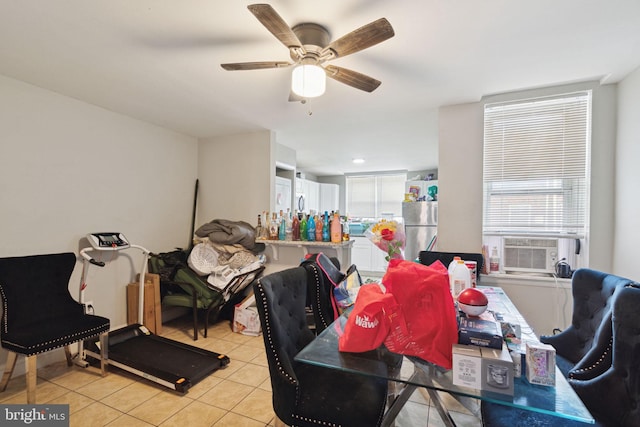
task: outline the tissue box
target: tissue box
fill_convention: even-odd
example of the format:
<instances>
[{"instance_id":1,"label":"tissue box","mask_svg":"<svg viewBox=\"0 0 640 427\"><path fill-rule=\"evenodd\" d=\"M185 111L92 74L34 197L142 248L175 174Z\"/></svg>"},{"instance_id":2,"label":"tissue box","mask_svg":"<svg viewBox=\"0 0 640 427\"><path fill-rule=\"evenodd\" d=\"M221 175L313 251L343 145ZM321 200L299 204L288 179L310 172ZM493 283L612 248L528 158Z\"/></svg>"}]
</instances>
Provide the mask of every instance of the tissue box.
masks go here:
<instances>
[{"instance_id":1,"label":"tissue box","mask_svg":"<svg viewBox=\"0 0 640 427\"><path fill-rule=\"evenodd\" d=\"M480 347L467 345L454 344L452 348L453 364L452 372L454 385L464 386L476 389L481 389L481 351Z\"/></svg>"},{"instance_id":2,"label":"tissue box","mask_svg":"<svg viewBox=\"0 0 640 427\"><path fill-rule=\"evenodd\" d=\"M526 343L526 378L531 384L535 384L547 386L555 386L555 349L551 345L539 343L534 344Z\"/></svg>"},{"instance_id":3,"label":"tissue box","mask_svg":"<svg viewBox=\"0 0 640 427\"><path fill-rule=\"evenodd\" d=\"M514 395L514 373L513 360L505 343L500 349L488 348L482 348L481 389L502 394Z\"/></svg>"},{"instance_id":4,"label":"tissue box","mask_svg":"<svg viewBox=\"0 0 640 427\"><path fill-rule=\"evenodd\" d=\"M468 318L460 318L459 329L459 344L472 345L483 347L488 347L498 349L502 349L503 341L500 323L496 321Z\"/></svg>"}]
</instances>

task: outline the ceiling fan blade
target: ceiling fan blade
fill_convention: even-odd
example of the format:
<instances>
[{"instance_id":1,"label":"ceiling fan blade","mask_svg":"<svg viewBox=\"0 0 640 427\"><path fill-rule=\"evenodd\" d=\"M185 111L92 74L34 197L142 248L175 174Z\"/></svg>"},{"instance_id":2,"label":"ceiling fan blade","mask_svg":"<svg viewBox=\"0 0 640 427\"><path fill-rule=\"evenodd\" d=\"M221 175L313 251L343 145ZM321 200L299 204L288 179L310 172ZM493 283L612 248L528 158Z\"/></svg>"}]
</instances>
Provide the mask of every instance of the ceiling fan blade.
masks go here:
<instances>
[{"instance_id":1,"label":"ceiling fan blade","mask_svg":"<svg viewBox=\"0 0 640 427\"><path fill-rule=\"evenodd\" d=\"M261 23L282 43L289 48L302 48L302 44L298 38L289 26L269 4L254 4L247 7Z\"/></svg>"},{"instance_id":2,"label":"ceiling fan blade","mask_svg":"<svg viewBox=\"0 0 640 427\"><path fill-rule=\"evenodd\" d=\"M381 81L355 71L331 65L327 65L325 68L327 76L335 80L361 90L368 92L372 92L380 86Z\"/></svg>"},{"instance_id":3,"label":"ceiling fan blade","mask_svg":"<svg viewBox=\"0 0 640 427\"><path fill-rule=\"evenodd\" d=\"M231 63L221 64L222 68L228 71L245 70L267 69L276 68L282 68L287 67L293 65L292 63L284 61L266 61L264 62L253 62L235 63Z\"/></svg>"},{"instance_id":4,"label":"ceiling fan blade","mask_svg":"<svg viewBox=\"0 0 640 427\"><path fill-rule=\"evenodd\" d=\"M324 48L320 55L332 53L337 57L343 57L378 44L394 36L395 34L393 28L386 18L381 18L377 20L357 29L334 41Z\"/></svg>"}]
</instances>

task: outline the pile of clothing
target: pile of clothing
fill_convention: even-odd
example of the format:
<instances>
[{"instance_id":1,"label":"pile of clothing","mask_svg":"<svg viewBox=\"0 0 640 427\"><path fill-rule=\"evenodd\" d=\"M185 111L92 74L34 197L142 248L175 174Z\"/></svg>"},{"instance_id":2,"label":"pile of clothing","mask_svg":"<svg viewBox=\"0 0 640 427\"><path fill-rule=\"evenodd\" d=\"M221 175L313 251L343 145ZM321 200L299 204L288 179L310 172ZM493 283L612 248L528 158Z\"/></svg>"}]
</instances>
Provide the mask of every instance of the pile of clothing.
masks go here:
<instances>
[{"instance_id":1,"label":"pile of clothing","mask_svg":"<svg viewBox=\"0 0 640 427\"><path fill-rule=\"evenodd\" d=\"M255 240L256 236L255 229L249 224L243 221L233 221L222 219L216 219L197 228L194 241L198 242L193 248L188 259L189 267L202 276L208 276L207 281L209 285L223 292L226 298L241 289L253 280L253 275L248 273L257 272L267 260L263 254L258 255L264 248L264 244L257 244ZM245 276L239 283L235 278Z\"/></svg>"}]
</instances>

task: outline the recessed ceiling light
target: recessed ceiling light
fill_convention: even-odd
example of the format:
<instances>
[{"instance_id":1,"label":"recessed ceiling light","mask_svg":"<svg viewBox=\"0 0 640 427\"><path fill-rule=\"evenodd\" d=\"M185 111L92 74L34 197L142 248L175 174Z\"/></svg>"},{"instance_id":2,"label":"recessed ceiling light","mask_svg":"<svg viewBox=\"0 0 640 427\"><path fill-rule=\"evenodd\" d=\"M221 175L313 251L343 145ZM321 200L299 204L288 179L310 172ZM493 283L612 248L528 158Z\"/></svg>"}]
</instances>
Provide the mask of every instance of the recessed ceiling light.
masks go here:
<instances>
[{"instance_id":1,"label":"recessed ceiling light","mask_svg":"<svg viewBox=\"0 0 640 427\"><path fill-rule=\"evenodd\" d=\"M363 158L354 158L353 161L354 164L361 164L365 162L365 159Z\"/></svg>"}]
</instances>

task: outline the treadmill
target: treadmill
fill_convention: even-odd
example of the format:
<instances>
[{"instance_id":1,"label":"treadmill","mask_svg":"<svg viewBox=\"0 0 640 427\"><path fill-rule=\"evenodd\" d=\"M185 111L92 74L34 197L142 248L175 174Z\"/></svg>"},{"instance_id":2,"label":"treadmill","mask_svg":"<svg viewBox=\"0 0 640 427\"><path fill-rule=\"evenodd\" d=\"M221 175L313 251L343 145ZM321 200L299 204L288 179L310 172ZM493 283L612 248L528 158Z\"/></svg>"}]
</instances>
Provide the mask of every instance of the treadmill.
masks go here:
<instances>
[{"instance_id":1,"label":"treadmill","mask_svg":"<svg viewBox=\"0 0 640 427\"><path fill-rule=\"evenodd\" d=\"M147 267L149 251L141 246L130 244L122 233L113 232L89 233L87 238L92 246L80 250L83 261L83 269L80 287L80 303L84 304L84 291L87 287L86 280L90 264L103 267L105 263L94 259L86 252L93 251L116 251L132 248L141 250L144 255L139 277L138 316L139 323L126 326L109 332L107 358L107 363L114 366L179 392L186 393L188 389L215 371L228 365L230 361L228 356L165 338L152 333L143 325L144 289L144 279ZM89 365L87 357L100 360L99 343L98 339L78 343L78 365L85 367Z\"/></svg>"}]
</instances>

